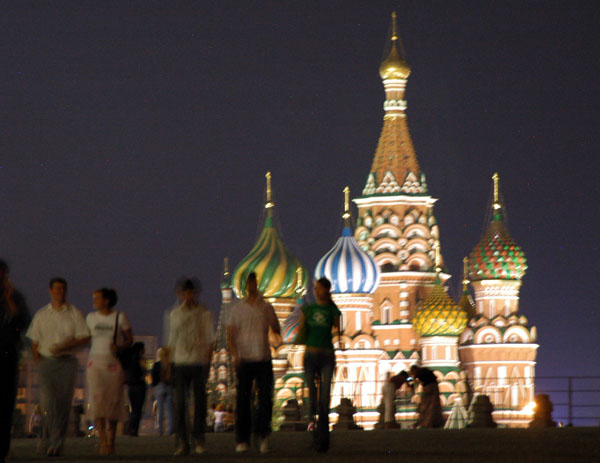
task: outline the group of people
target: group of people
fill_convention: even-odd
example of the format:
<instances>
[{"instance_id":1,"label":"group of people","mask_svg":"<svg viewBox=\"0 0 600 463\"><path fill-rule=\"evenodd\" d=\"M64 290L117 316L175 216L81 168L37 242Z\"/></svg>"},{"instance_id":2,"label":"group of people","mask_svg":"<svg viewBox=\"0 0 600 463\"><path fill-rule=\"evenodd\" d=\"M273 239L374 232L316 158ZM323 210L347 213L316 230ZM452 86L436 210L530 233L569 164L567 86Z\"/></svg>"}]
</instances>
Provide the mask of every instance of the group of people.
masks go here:
<instances>
[{"instance_id":1,"label":"group of people","mask_svg":"<svg viewBox=\"0 0 600 463\"><path fill-rule=\"evenodd\" d=\"M0 366L10 380L0 382L0 463L8 452L12 412L15 404L17 369L23 332L29 338L40 378L41 448L48 456L59 456L63 449L77 372L76 349L90 344L87 379L90 410L98 436L98 454L107 455L114 454L117 422L123 419L123 385L127 382L131 407L129 433L136 436L146 393L145 370L142 365L143 343L133 344L132 328L126 314L115 309L118 298L115 290L104 287L93 292L93 311L84 319L81 311L67 301L67 282L62 278L51 278L49 285L50 303L38 311L29 324L29 313L23 297L11 284L6 263L0 260ZM215 336L212 312L198 300L200 286L194 279L183 279L176 286L177 303L168 315L168 348L160 348L152 373L152 384L155 390L159 433L163 435L164 409L169 413L172 392L174 420L168 419L167 434L176 434L175 455L204 454L207 410L206 386ZM227 343L236 373L235 449L238 453L250 450L252 429L259 452L268 453L273 403L274 380L270 348L281 343L280 325L272 305L264 299L258 289L257 275L253 271L246 276L245 297L231 308L226 324ZM320 453L329 449L329 418L331 383L335 366L334 338L340 334L340 312L331 297L331 283L324 277L314 284L315 302L302 307L301 324L305 348L304 371L309 393L310 417L314 448ZM408 379L408 373L403 372L390 380L394 391ZM424 404L426 402L428 376L424 370L411 373L425 385ZM189 397L193 396L193 414L191 409ZM258 406L253 408L255 392ZM391 408L386 407L386 422Z\"/></svg>"}]
</instances>

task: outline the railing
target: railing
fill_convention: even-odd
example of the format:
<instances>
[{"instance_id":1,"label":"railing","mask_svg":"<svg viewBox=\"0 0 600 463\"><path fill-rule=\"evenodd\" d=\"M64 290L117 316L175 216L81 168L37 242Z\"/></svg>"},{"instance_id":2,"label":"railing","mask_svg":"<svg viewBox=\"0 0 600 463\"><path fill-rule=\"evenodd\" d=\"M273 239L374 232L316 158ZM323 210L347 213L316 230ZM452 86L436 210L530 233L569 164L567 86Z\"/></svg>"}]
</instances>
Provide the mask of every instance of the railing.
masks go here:
<instances>
[{"instance_id":1,"label":"railing","mask_svg":"<svg viewBox=\"0 0 600 463\"><path fill-rule=\"evenodd\" d=\"M461 380L439 382L440 393L442 405L447 412L451 409L456 399L460 398L464 406L468 407L471 398L476 394L485 394L489 396L497 412L504 412L508 415L522 414L521 420L531 416L533 411L532 403L537 394L548 394L554 406L552 417L560 426L600 426L600 376L550 376L536 378L534 383L523 379L491 378L468 384ZM331 405L333 410L343 397L351 399L358 413L367 414L375 418L377 410L382 398L381 389L384 381L345 381L332 383ZM404 386L396 394L396 407L401 419L412 420L419 400L413 396L421 391L418 386L414 391ZM279 391L278 396L282 399L295 397L307 401L308 391L300 381L295 387L289 388L287 392Z\"/></svg>"}]
</instances>

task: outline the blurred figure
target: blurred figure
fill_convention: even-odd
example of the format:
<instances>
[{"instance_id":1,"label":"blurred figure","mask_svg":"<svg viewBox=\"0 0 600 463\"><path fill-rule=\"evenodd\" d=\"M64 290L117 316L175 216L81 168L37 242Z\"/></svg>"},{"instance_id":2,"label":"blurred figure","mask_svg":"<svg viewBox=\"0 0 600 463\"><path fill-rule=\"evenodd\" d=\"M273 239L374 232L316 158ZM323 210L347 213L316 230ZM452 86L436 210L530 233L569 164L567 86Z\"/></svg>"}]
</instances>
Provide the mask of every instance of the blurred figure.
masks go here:
<instances>
[{"instance_id":1,"label":"blurred figure","mask_svg":"<svg viewBox=\"0 0 600 463\"><path fill-rule=\"evenodd\" d=\"M407 384L409 376L406 371L402 371L397 375L388 377L382 387L383 400L385 409L384 414L384 423L385 429L391 429L400 427L395 420L395 409L396 411L395 401L396 391L401 388L403 384Z\"/></svg>"},{"instance_id":2,"label":"blurred figure","mask_svg":"<svg viewBox=\"0 0 600 463\"><path fill-rule=\"evenodd\" d=\"M4 463L10 447L12 420L16 397L18 374L18 363L22 346L22 335L26 330L30 320L29 311L24 298L22 294L14 288L9 276L9 268L5 261L0 260L0 371L2 371L2 380L0 380L0 463Z\"/></svg>"},{"instance_id":3,"label":"blurred figure","mask_svg":"<svg viewBox=\"0 0 600 463\"><path fill-rule=\"evenodd\" d=\"M67 281L57 276L49 281L50 303L37 311L27 332L27 337L31 339L33 357L37 365L40 384L40 403L43 417L42 422L43 430L39 448L49 456L58 456L62 452L70 415L78 366L75 355L76 349L89 343L90 333L80 310L67 302Z\"/></svg>"},{"instance_id":4,"label":"blurred figure","mask_svg":"<svg viewBox=\"0 0 600 463\"><path fill-rule=\"evenodd\" d=\"M143 407L146 395L147 386L145 380L146 372L144 355L145 351L144 343L137 342L132 345L130 362L125 371L125 383L128 387L128 393L130 404L130 409L129 422L127 434L134 437L138 436L140 424L143 412Z\"/></svg>"},{"instance_id":5,"label":"blurred figure","mask_svg":"<svg viewBox=\"0 0 600 463\"><path fill-rule=\"evenodd\" d=\"M410 370L411 376L420 382L423 389L420 402L418 408L419 417L416 426L419 428L435 428L442 427L444 423L441 407L438 384L436 376L430 369L413 365Z\"/></svg>"},{"instance_id":6,"label":"blurred figure","mask_svg":"<svg viewBox=\"0 0 600 463\"><path fill-rule=\"evenodd\" d=\"M34 437L41 438L42 436L42 412L40 404L35 404L34 408L30 417L28 428L28 432L30 437Z\"/></svg>"},{"instance_id":7,"label":"blurred figure","mask_svg":"<svg viewBox=\"0 0 600 463\"><path fill-rule=\"evenodd\" d=\"M154 395L156 402L156 424L159 435L163 436L164 428L165 414L167 423L166 432L170 436L173 432L173 415L172 392L171 386L172 382L172 369L169 357L169 352L168 348L162 347L157 350L157 362L154 363L152 370L152 386L154 389Z\"/></svg>"},{"instance_id":8,"label":"blurred figure","mask_svg":"<svg viewBox=\"0 0 600 463\"><path fill-rule=\"evenodd\" d=\"M195 446L195 453L200 454L204 452L204 434L206 423L207 401L206 386L214 338L214 329L211 311L197 300L199 289L199 284L190 278L179 284L176 290L182 301L180 305L172 310L169 319L169 348L173 355L173 371L175 395L175 408L176 432L179 442L175 455L187 455L190 451L190 441L187 405L188 396L193 392L194 400L194 418L191 433Z\"/></svg>"},{"instance_id":9,"label":"blurred figure","mask_svg":"<svg viewBox=\"0 0 600 463\"><path fill-rule=\"evenodd\" d=\"M219 404L216 409L214 415L214 432L225 432L226 428L225 422L226 412L223 404Z\"/></svg>"},{"instance_id":10,"label":"blurred figure","mask_svg":"<svg viewBox=\"0 0 600 463\"><path fill-rule=\"evenodd\" d=\"M331 284L329 279L322 277L314 285L314 294L317 302L303 307L303 314L301 323L305 326L306 334L306 348L304 356L304 372L309 391L309 400L311 421L315 421L315 417L318 416L314 433L314 444L317 452L327 452L329 445L329 421L331 382L335 366L335 354L332 340L333 332L339 335L340 331L340 320L341 312L333 301L330 294Z\"/></svg>"},{"instance_id":11,"label":"blurred figure","mask_svg":"<svg viewBox=\"0 0 600 463\"><path fill-rule=\"evenodd\" d=\"M269 451L268 440L271 430L274 380L269 342L269 327L276 337L280 337L280 326L272 305L266 302L259 292L256 274L252 272L247 276L246 289L246 298L232 307L227 325L227 339L233 362L236 369L237 384L236 389L236 452L245 452L249 450L250 438L252 424L251 409L253 383L258 391L258 415L255 421L260 453L265 453Z\"/></svg>"},{"instance_id":12,"label":"blurred figure","mask_svg":"<svg viewBox=\"0 0 600 463\"><path fill-rule=\"evenodd\" d=\"M95 311L87 315L86 321L91 334L91 345L87 370L88 387L91 411L96 423L96 430L99 440L98 452L102 455L110 455L115 453L114 447L117 422L124 417L123 395L124 373L121 364L116 355L117 350L132 345L132 330L127 317L124 313L114 310L118 298L115 289L104 288L96 290L93 294L93 304Z\"/></svg>"}]
</instances>

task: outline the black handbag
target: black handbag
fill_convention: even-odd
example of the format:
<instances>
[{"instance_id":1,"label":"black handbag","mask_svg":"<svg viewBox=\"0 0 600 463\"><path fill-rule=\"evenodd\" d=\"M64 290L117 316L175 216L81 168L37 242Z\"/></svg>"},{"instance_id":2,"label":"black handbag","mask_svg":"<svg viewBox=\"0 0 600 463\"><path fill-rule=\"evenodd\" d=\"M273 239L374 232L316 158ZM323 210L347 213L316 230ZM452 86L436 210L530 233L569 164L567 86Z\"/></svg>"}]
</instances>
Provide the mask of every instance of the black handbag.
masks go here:
<instances>
[{"instance_id":1,"label":"black handbag","mask_svg":"<svg viewBox=\"0 0 600 463\"><path fill-rule=\"evenodd\" d=\"M113 343L116 347L117 345L116 356L121 364L123 369L124 370L128 369L131 364L132 359L133 355L133 351L132 346L122 347L124 348L118 348L117 344L118 324L120 312L117 312L116 318L115 327L113 338Z\"/></svg>"}]
</instances>

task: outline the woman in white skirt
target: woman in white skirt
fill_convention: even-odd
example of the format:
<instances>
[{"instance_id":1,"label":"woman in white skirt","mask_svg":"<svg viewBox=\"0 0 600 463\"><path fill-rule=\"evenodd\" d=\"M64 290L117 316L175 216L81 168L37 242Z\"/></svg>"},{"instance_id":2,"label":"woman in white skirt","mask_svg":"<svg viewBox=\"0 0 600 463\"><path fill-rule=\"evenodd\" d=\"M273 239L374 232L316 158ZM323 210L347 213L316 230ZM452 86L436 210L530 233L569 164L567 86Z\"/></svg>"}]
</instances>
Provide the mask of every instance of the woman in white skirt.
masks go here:
<instances>
[{"instance_id":1,"label":"woman in white skirt","mask_svg":"<svg viewBox=\"0 0 600 463\"><path fill-rule=\"evenodd\" d=\"M87 375L90 409L92 416L95 420L99 441L99 453L103 455L114 454L114 445L117 422L123 418L123 393L124 373L116 354L117 350L130 345L132 341L132 331L128 320L124 313L113 310L117 302L117 292L113 289L103 288L93 292L93 304L95 311L87 315L86 322L91 334L91 344L87 369Z\"/></svg>"}]
</instances>

